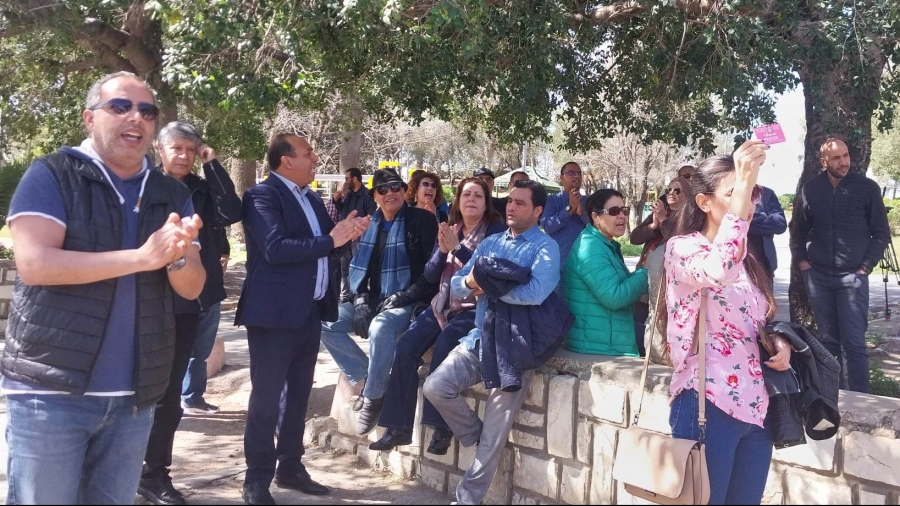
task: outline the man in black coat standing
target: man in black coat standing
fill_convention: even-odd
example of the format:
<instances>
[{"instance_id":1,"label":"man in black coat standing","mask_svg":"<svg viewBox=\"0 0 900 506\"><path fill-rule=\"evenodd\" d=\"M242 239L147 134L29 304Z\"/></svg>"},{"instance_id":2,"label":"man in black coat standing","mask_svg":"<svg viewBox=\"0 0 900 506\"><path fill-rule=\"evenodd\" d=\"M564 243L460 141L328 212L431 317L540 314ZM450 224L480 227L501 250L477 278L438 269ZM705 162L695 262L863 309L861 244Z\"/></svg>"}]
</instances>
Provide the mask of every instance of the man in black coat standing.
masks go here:
<instances>
[{"instance_id":1,"label":"man in black coat standing","mask_svg":"<svg viewBox=\"0 0 900 506\"><path fill-rule=\"evenodd\" d=\"M336 321L338 310L337 294L329 281L331 252L363 234L370 218L357 218L353 211L346 219L334 224L318 194L308 187L314 179L318 158L307 140L292 134L281 134L274 137L268 149L269 178L245 192L243 201L244 225L248 253L247 272L234 324L247 326L252 388L248 409L244 444L247 467L242 497L247 504L275 504L268 488L273 478L277 486L313 495L326 495L330 490L311 479L302 463L304 421L313 381L321 334L321 321ZM278 446L273 441L277 432Z\"/></svg>"}]
</instances>

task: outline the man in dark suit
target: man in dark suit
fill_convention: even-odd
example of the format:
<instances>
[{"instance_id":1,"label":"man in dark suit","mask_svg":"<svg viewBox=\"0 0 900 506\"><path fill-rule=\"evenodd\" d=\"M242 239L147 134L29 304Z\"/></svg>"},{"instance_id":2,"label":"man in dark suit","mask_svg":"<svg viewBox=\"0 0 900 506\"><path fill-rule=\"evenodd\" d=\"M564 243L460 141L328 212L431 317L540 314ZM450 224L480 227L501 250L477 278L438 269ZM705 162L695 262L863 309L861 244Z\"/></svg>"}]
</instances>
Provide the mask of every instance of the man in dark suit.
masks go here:
<instances>
[{"instance_id":1,"label":"man in dark suit","mask_svg":"<svg viewBox=\"0 0 900 506\"><path fill-rule=\"evenodd\" d=\"M357 218L355 212L334 225L322 201L308 185L313 181L318 158L306 140L293 134L279 134L270 142L267 157L271 173L265 181L247 191L243 199L243 219L248 253L247 274L238 306L235 324L247 326L252 388L245 430L245 455L248 468L242 496L247 504L276 504L268 489L273 478L277 486L315 495L325 495L330 491L312 480L302 464L304 419L312 386L321 333L321 321L337 320L337 294L329 280L331 251L359 237L368 226L369 218ZM272 439L278 431L277 449Z\"/></svg>"}]
</instances>

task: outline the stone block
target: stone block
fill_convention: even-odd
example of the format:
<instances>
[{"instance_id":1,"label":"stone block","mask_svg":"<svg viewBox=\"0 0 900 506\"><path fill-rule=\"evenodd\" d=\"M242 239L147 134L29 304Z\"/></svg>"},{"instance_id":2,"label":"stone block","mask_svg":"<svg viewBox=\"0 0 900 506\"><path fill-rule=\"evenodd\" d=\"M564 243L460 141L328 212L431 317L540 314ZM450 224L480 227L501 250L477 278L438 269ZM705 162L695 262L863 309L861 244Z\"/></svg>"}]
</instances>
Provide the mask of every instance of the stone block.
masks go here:
<instances>
[{"instance_id":1,"label":"stone block","mask_svg":"<svg viewBox=\"0 0 900 506\"><path fill-rule=\"evenodd\" d=\"M627 393L624 387L592 380L588 381L582 381L578 393L578 411L581 415L621 425L625 425L627 417Z\"/></svg>"},{"instance_id":2,"label":"stone block","mask_svg":"<svg viewBox=\"0 0 900 506\"><path fill-rule=\"evenodd\" d=\"M426 451L423 454L425 458L445 465L453 467L456 466L456 458L458 442L454 436L451 441L451 445L446 454L441 456L432 454ZM424 435L425 439L424 440L425 448L430 442L434 431L433 427L425 426Z\"/></svg>"},{"instance_id":3,"label":"stone block","mask_svg":"<svg viewBox=\"0 0 900 506\"><path fill-rule=\"evenodd\" d=\"M462 478L462 474L456 474L448 471L447 482L447 493L452 496L455 497L458 486Z\"/></svg>"},{"instance_id":4,"label":"stone block","mask_svg":"<svg viewBox=\"0 0 900 506\"><path fill-rule=\"evenodd\" d=\"M347 405L348 407L353 394L353 388L344 374L340 372L338 379L332 404L331 413L331 417L339 421L339 431L340 429L340 415L343 407ZM348 434L352 433L355 434L355 428L353 432L348 432Z\"/></svg>"},{"instance_id":5,"label":"stone block","mask_svg":"<svg viewBox=\"0 0 900 506\"><path fill-rule=\"evenodd\" d=\"M515 459L514 484L518 487L555 500L558 496L559 470L559 465L553 457L548 459L532 456L517 449Z\"/></svg>"},{"instance_id":6,"label":"stone block","mask_svg":"<svg viewBox=\"0 0 900 506\"><path fill-rule=\"evenodd\" d=\"M574 458L574 452L573 445L575 437L575 399L578 389L579 380L573 376L556 376L550 379L547 418L547 440L549 453L555 456L568 459Z\"/></svg>"},{"instance_id":7,"label":"stone block","mask_svg":"<svg viewBox=\"0 0 900 506\"><path fill-rule=\"evenodd\" d=\"M640 416L639 427L666 435L671 435L671 428L669 424L670 406L668 396L663 394L646 394L643 399L642 408ZM632 421L633 415L628 418L628 424L630 425ZM632 397L632 405L636 405L634 402L636 398ZM632 396L637 395L632 392Z\"/></svg>"},{"instance_id":8,"label":"stone block","mask_svg":"<svg viewBox=\"0 0 900 506\"><path fill-rule=\"evenodd\" d=\"M447 472L438 468L430 466L426 463L421 463L419 469L419 479L424 485L440 493L447 493Z\"/></svg>"},{"instance_id":9,"label":"stone block","mask_svg":"<svg viewBox=\"0 0 900 506\"><path fill-rule=\"evenodd\" d=\"M612 504L615 494L615 487L612 472L617 446L618 434L618 428L607 425L594 425L593 432L593 448L592 473L590 493L590 504Z\"/></svg>"},{"instance_id":10,"label":"stone block","mask_svg":"<svg viewBox=\"0 0 900 506\"><path fill-rule=\"evenodd\" d=\"M510 430L509 442L524 447L539 450L544 450L545 446L545 438L542 436L533 434L516 429Z\"/></svg>"},{"instance_id":11,"label":"stone block","mask_svg":"<svg viewBox=\"0 0 900 506\"><path fill-rule=\"evenodd\" d=\"M561 478L560 495L559 499L564 503L578 505L585 504L587 492L590 468L587 467L563 465Z\"/></svg>"},{"instance_id":12,"label":"stone block","mask_svg":"<svg viewBox=\"0 0 900 506\"><path fill-rule=\"evenodd\" d=\"M226 364L225 342L224 337L220 338L217 337L214 342L210 355L207 360L207 377L210 378L216 375L223 369Z\"/></svg>"},{"instance_id":13,"label":"stone block","mask_svg":"<svg viewBox=\"0 0 900 506\"><path fill-rule=\"evenodd\" d=\"M0 338L4 338L2 337L5 336L6 327L7 329L8 320L4 319L0 319Z\"/></svg>"},{"instance_id":14,"label":"stone block","mask_svg":"<svg viewBox=\"0 0 900 506\"><path fill-rule=\"evenodd\" d=\"M471 386L467 394L473 394L477 395L481 397L487 397L489 392L485 387L483 382L479 382Z\"/></svg>"},{"instance_id":15,"label":"stone block","mask_svg":"<svg viewBox=\"0 0 900 506\"><path fill-rule=\"evenodd\" d=\"M0 300L0 319L8 319L9 313L9 308L10 302L6 300Z\"/></svg>"},{"instance_id":16,"label":"stone block","mask_svg":"<svg viewBox=\"0 0 900 506\"><path fill-rule=\"evenodd\" d=\"M389 454L388 459L392 474L399 476L405 479L411 479L416 476L417 458L406 456L397 451L393 451Z\"/></svg>"},{"instance_id":17,"label":"stone block","mask_svg":"<svg viewBox=\"0 0 900 506\"><path fill-rule=\"evenodd\" d=\"M839 435L828 440L822 441L811 440L807 438L807 444L774 451L773 456L774 460L788 464L799 466L821 471L836 472L836 461L835 456L839 441Z\"/></svg>"},{"instance_id":18,"label":"stone block","mask_svg":"<svg viewBox=\"0 0 900 506\"><path fill-rule=\"evenodd\" d=\"M576 446L576 458L579 462L590 465L591 461L593 429L593 424L585 420L580 420L577 425Z\"/></svg>"},{"instance_id":19,"label":"stone block","mask_svg":"<svg viewBox=\"0 0 900 506\"><path fill-rule=\"evenodd\" d=\"M513 469L513 450L509 448L504 448L501 462L493 478L487 493L482 501L482 504L489 505L505 505L509 504L512 485Z\"/></svg>"},{"instance_id":20,"label":"stone block","mask_svg":"<svg viewBox=\"0 0 900 506\"><path fill-rule=\"evenodd\" d=\"M774 471L771 466L767 478L766 486L761 503L768 505L778 505L783 504L784 496L783 477L781 472Z\"/></svg>"},{"instance_id":21,"label":"stone block","mask_svg":"<svg viewBox=\"0 0 900 506\"><path fill-rule=\"evenodd\" d=\"M317 444L322 433L337 431L337 424L335 420L330 417L318 417L316 418L312 418L306 421L304 433L303 444L306 446L311 446Z\"/></svg>"},{"instance_id":22,"label":"stone block","mask_svg":"<svg viewBox=\"0 0 900 506\"><path fill-rule=\"evenodd\" d=\"M336 406L332 405L332 417L336 420L338 428L338 432L347 435L356 435L356 422L358 414L352 411L352 405L348 403L343 403Z\"/></svg>"},{"instance_id":23,"label":"stone block","mask_svg":"<svg viewBox=\"0 0 900 506\"><path fill-rule=\"evenodd\" d=\"M844 471L846 475L870 480L878 476L878 481L896 487L900 486L900 440L879 437L859 432L850 432L844 439Z\"/></svg>"},{"instance_id":24,"label":"stone block","mask_svg":"<svg viewBox=\"0 0 900 506\"><path fill-rule=\"evenodd\" d=\"M794 505L801 505L813 504L822 505L851 504L852 496L852 490L849 485L836 479L818 479L801 471L792 470L786 474L785 504Z\"/></svg>"},{"instance_id":25,"label":"stone block","mask_svg":"<svg viewBox=\"0 0 900 506\"><path fill-rule=\"evenodd\" d=\"M478 402L476 398L470 397L465 397L466 403L469 407L471 409L477 413L478 411L477 406Z\"/></svg>"},{"instance_id":26,"label":"stone block","mask_svg":"<svg viewBox=\"0 0 900 506\"><path fill-rule=\"evenodd\" d=\"M17 274L17 269L5 269L4 284L10 285L15 283L15 281Z\"/></svg>"},{"instance_id":27,"label":"stone block","mask_svg":"<svg viewBox=\"0 0 900 506\"><path fill-rule=\"evenodd\" d=\"M531 411L523 408L519 410L516 420L516 423L523 426L533 428L544 428L545 417L544 414Z\"/></svg>"},{"instance_id":28,"label":"stone block","mask_svg":"<svg viewBox=\"0 0 900 506\"><path fill-rule=\"evenodd\" d=\"M381 452L368 449L366 445L357 445L357 456L371 468L382 468L386 467L386 460Z\"/></svg>"},{"instance_id":29,"label":"stone block","mask_svg":"<svg viewBox=\"0 0 900 506\"><path fill-rule=\"evenodd\" d=\"M413 455L420 456L424 450L422 446L424 427L421 423L423 414L424 400L423 390L420 386L418 389L417 401L417 405L414 417L414 421L412 439L412 444L402 447L401 449Z\"/></svg>"},{"instance_id":30,"label":"stone block","mask_svg":"<svg viewBox=\"0 0 900 506\"><path fill-rule=\"evenodd\" d=\"M479 400L478 402L478 406L477 413L479 418L483 421L485 418L485 412L487 403L483 400Z\"/></svg>"},{"instance_id":31,"label":"stone block","mask_svg":"<svg viewBox=\"0 0 900 506\"><path fill-rule=\"evenodd\" d=\"M333 434L332 437L332 447L337 450L340 450L352 454L356 454L357 442L353 439L349 437L345 436L341 434Z\"/></svg>"},{"instance_id":32,"label":"stone block","mask_svg":"<svg viewBox=\"0 0 900 506\"><path fill-rule=\"evenodd\" d=\"M540 503L539 501L527 496L514 491L512 495L512 504L515 505L530 506L535 505L539 505Z\"/></svg>"},{"instance_id":33,"label":"stone block","mask_svg":"<svg viewBox=\"0 0 900 506\"><path fill-rule=\"evenodd\" d=\"M531 406L539 408L545 408L545 386L546 376L543 374L535 374L529 387L526 397L525 404Z\"/></svg>"},{"instance_id":34,"label":"stone block","mask_svg":"<svg viewBox=\"0 0 900 506\"><path fill-rule=\"evenodd\" d=\"M885 505L887 502L887 495L879 492L868 490L860 486L858 490L858 505Z\"/></svg>"},{"instance_id":35,"label":"stone block","mask_svg":"<svg viewBox=\"0 0 900 506\"><path fill-rule=\"evenodd\" d=\"M459 443L458 447L459 447L457 463L457 468L464 472L469 469L474 461L477 449L476 445L466 447Z\"/></svg>"}]
</instances>

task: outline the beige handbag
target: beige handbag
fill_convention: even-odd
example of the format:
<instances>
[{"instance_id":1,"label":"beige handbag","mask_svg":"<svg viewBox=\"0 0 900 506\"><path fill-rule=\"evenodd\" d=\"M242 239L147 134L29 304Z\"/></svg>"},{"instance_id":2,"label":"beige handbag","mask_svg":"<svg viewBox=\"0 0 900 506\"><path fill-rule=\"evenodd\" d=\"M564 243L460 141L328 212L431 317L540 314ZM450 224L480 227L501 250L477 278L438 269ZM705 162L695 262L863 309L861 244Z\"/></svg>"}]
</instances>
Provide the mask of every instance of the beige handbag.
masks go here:
<instances>
[{"instance_id":1,"label":"beige handbag","mask_svg":"<svg viewBox=\"0 0 900 506\"><path fill-rule=\"evenodd\" d=\"M675 438L642 429L638 425L648 373L650 354L645 355L639 394L632 426L626 430L620 432L612 478L624 484L625 491L633 496L661 505L707 505L710 498L709 480L705 452L706 420L705 392L706 388L705 374L706 370L706 312L707 294L705 288L701 292L701 303L695 340L699 355L699 441ZM658 308L662 290L661 288L657 297Z\"/></svg>"}]
</instances>

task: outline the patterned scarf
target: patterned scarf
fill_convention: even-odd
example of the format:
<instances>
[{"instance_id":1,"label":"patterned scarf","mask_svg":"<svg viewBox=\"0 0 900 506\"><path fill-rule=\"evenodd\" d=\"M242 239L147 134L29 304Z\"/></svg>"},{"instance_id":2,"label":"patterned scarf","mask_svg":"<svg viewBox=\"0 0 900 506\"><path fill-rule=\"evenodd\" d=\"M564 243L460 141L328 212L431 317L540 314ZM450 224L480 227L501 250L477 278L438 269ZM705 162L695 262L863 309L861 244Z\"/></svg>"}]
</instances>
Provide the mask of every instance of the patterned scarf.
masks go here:
<instances>
[{"instance_id":1,"label":"patterned scarf","mask_svg":"<svg viewBox=\"0 0 900 506\"><path fill-rule=\"evenodd\" d=\"M381 289L380 298L384 298L401 290L408 288L411 284L410 263L406 248L406 215L406 205L404 205L393 221L382 256L381 265ZM378 236L384 220L383 212L380 208L372 217L371 224L360 239L357 253L351 261L349 276L350 287L353 293L359 293L360 286L365 277L374 250L377 246Z\"/></svg>"},{"instance_id":2,"label":"patterned scarf","mask_svg":"<svg viewBox=\"0 0 900 506\"><path fill-rule=\"evenodd\" d=\"M463 299L450 296L450 282L454 274L464 266L451 250L448 254L444 269L441 276L439 293L433 298L431 305L436 319L442 329L446 326L450 316L463 311L473 309L476 303L474 295ZM484 237L487 229L487 223L481 219L478 224L461 242L463 246L473 252ZM458 236L464 224L460 223L453 226L453 232Z\"/></svg>"}]
</instances>

